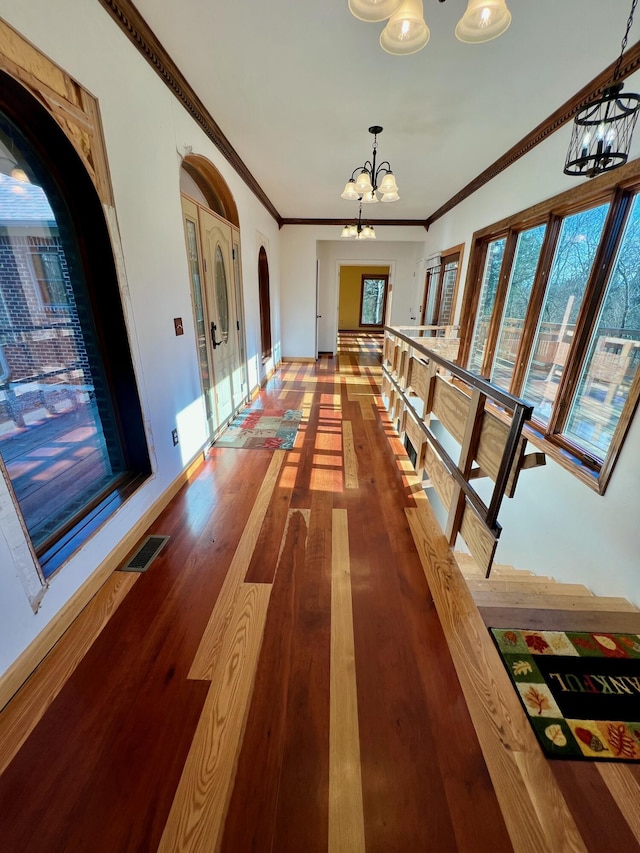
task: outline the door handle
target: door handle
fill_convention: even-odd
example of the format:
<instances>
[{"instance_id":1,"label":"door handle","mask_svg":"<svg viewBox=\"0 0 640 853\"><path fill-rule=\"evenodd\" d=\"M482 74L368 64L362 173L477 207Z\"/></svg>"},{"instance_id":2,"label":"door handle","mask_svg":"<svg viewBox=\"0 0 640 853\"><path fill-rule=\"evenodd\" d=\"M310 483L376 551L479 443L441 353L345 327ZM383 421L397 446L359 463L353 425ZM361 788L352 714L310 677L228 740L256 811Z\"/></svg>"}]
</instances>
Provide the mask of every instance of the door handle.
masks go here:
<instances>
[{"instance_id":1,"label":"door handle","mask_svg":"<svg viewBox=\"0 0 640 853\"><path fill-rule=\"evenodd\" d=\"M216 324L212 322L211 323L211 337L212 345L214 349L222 344L222 341L219 342L215 340Z\"/></svg>"}]
</instances>

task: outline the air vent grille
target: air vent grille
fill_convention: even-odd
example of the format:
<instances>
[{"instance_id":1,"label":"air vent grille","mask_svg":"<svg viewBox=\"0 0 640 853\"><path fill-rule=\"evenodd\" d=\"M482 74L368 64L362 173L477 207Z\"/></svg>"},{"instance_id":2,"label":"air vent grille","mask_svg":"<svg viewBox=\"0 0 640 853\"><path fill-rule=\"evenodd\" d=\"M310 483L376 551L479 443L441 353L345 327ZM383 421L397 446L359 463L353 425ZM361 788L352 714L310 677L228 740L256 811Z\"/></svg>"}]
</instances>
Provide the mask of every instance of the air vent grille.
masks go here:
<instances>
[{"instance_id":1,"label":"air vent grille","mask_svg":"<svg viewBox=\"0 0 640 853\"><path fill-rule=\"evenodd\" d=\"M125 565L121 567L120 571L141 572L146 571L170 537L168 536L156 536L149 536L143 541L138 549L132 556Z\"/></svg>"}]
</instances>

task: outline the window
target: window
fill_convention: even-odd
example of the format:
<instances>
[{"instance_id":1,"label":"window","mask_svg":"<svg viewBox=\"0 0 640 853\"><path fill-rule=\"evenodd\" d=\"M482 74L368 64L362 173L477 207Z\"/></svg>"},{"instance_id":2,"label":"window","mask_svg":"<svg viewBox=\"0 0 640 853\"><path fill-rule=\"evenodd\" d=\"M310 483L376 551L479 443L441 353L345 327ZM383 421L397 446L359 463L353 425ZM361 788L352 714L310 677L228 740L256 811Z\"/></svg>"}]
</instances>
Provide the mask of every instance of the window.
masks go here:
<instances>
[{"instance_id":1,"label":"window","mask_svg":"<svg viewBox=\"0 0 640 853\"><path fill-rule=\"evenodd\" d=\"M503 388L510 388L522 336L523 328L546 228L545 224L520 232L517 238L516 251L508 286L503 320L501 326L495 359L492 366L491 381Z\"/></svg>"},{"instance_id":2,"label":"window","mask_svg":"<svg viewBox=\"0 0 640 853\"><path fill-rule=\"evenodd\" d=\"M362 284L360 314L360 326L382 326L384 322L384 310L385 308L388 276L382 276L372 277L364 275L362 278Z\"/></svg>"},{"instance_id":3,"label":"window","mask_svg":"<svg viewBox=\"0 0 640 853\"><path fill-rule=\"evenodd\" d=\"M481 373L489 332L489 326L495 305L498 283L506 245L506 237L488 243L481 287L479 308L472 343L468 369L473 372Z\"/></svg>"},{"instance_id":4,"label":"window","mask_svg":"<svg viewBox=\"0 0 640 853\"><path fill-rule=\"evenodd\" d=\"M535 406L528 435L555 459L600 493L604 493L640 393L635 380L640 354L640 163L626 166L624 186L616 186L616 176L597 181L543 204L476 234L463 306L461 363Z\"/></svg>"},{"instance_id":5,"label":"window","mask_svg":"<svg viewBox=\"0 0 640 853\"><path fill-rule=\"evenodd\" d=\"M0 172L0 374L0 454L44 576L48 577L151 471L109 238L98 193L71 143L43 107L7 74L0 72L0 161L11 165ZM14 163L24 172L25 180L10 175Z\"/></svg>"},{"instance_id":6,"label":"window","mask_svg":"<svg viewBox=\"0 0 640 853\"><path fill-rule=\"evenodd\" d=\"M225 268L224 259L220 245L217 244L215 254L215 282L216 298L218 313L218 318L220 327L219 331L221 342L226 343L228 339L229 325L229 309L227 285L227 280Z\"/></svg>"},{"instance_id":7,"label":"window","mask_svg":"<svg viewBox=\"0 0 640 853\"><path fill-rule=\"evenodd\" d=\"M68 302L67 282L70 286L69 276L63 272L63 264L66 268L64 251L60 248L50 252L45 249L29 252L29 258L42 303L47 308L66 307Z\"/></svg>"},{"instance_id":8,"label":"window","mask_svg":"<svg viewBox=\"0 0 640 853\"><path fill-rule=\"evenodd\" d=\"M537 322L534 340L530 353L522 394L524 398L535 406L534 417L544 424L548 424L559 389L580 308L582 303L609 206L608 204L569 216L563 219L554 257Z\"/></svg>"},{"instance_id":9,"label":"window","mask_svg":"<svg viewBox=\"0 0 640 853\"><path fill-rule=\"evenodd\" d=\"M428 263L425 280L425 285L421 315L421 325L429 325L444 326L452 324L457 295L461 257L463 246L461 245L445 251L443 255Z\"/></svg>"}]
</instances>

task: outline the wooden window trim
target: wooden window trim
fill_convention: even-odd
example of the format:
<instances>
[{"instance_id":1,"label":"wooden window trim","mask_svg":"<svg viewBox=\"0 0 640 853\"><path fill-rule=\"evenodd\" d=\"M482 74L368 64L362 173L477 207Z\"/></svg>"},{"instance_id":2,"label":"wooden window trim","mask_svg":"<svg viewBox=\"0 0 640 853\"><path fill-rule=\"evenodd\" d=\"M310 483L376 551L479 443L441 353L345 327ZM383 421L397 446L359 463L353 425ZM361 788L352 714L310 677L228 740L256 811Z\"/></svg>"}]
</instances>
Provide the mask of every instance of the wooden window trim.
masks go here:
<instances>
[{"instance_id":1,"label":"wooden window trim","mask_svg":"<svg viewBox=\"0 0 640 853\"><path fill-rule=\"evenodd\" d=\"M359 326L363 328L374 328L381 329L385 326L386 309L389 284L389 274L375 274L367 273L362 275L361 280L359 319ZM364 294L364 288L366 280L385 280L382 313L382 318L381 323L362 323L362 314Z\"/></svg>"},{"instance_id":2,"label":"wooden window trim","mask_svg":"<svg viewBox=\"0 0 640 853\"><path fill-rule=\"evenodd\" d=\"M420 320L420 325L426 325L426 315L429 298L429 292L432 278L438 272L437 292L435 302L437 311L432 324L437 326L444 325L453 325L455 320L455 312L458 298L464 249L465 244L461 243L444 251L440 255L440 263L426 268ZM441 315L442 304L441 306L444 283L444 274L446 266L453 261L457 262L456 276L452 293L451 308L451 315L446 323Z\"/></svg>"},{"instance_id":3,"label":"wooden window trim","mask_svg":"<svg viewBox=\"0 0 640 853\"><path fill-rule=\"evenodd\" d=\"M595 329L616 256L635 194L640 192L640 158L620 168L474 232L470 248L471 254L462 302L460 326L461 342L458 364L464 365L468 362L479 303L481 281L485 266L488 244L505 236L507 240L482 366L482 375L490 375L502 321L509 275L511 271L518 233L546 221L547 229L525 319L510 390L515 395L522 392L532 346L563 219L575 213L609 202L609 209L575 326L575 336L570 348L548 426L532 421L526 428L527 437L559 464L599 494L604 494L640 399L640 370L636 375L604 459L600 462L561 433L567 422L590 341Z\"/></svg>"}]
</instances>

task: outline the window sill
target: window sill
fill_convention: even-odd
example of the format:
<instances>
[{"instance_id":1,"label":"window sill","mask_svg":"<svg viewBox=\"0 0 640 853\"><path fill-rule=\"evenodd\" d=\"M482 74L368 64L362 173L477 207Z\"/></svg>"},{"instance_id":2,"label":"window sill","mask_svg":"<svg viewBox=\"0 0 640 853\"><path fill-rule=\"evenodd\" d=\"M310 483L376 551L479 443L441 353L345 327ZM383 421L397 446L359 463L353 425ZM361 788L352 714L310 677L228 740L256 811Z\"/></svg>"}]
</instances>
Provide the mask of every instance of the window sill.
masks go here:
<instances>
[{"instance_id":1,"label":"window sill","mask_svg":"<svg viewBox=\"0 0 640 853\"><path fill-rule=\"evenodd\" d=\"M551 459L577 478L595 492L601 495L605 493L606 483L601 483L601 475L602 467L599 463L597 468L590 467L576 455L569 450L541 434L532 423L527 423L523 430L524 437Z\"/></svg>"},{"instance_id":2,"label":"window sill","mask_svg":"<svg viewBox=\"0 0 640 853\"><path fill-rule=\"evenodd\" d=\"M126 479L110 491L96 506L39 556L39 563L44 579L49 580L86 541L107 521L140 486L147 479L147 475L140 474Z\"/></svg>"}]
</instances>

